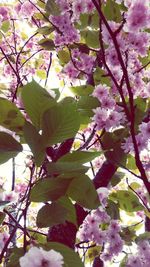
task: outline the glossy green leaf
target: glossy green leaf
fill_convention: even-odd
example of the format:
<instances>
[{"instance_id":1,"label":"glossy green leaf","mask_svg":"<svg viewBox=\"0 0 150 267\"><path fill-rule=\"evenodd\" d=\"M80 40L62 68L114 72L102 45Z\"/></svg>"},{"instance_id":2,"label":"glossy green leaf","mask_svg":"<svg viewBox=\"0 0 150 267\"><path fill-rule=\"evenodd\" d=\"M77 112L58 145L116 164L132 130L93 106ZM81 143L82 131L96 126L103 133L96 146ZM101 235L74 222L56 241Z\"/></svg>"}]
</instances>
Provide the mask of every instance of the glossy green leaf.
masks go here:
<instances>
[{"instance_id":1,"label":"glossy green leaf","mask_svg":"<svg viewBox=\"0 0 150 267\"><path fill-rule=\"evenodd\" d=\"M66 163L83 164L93 160L94 159L102 154L102 152L96 152L98 151L94 152L90 151L92 152L80 151L75 151L71 153L68 153L62 157L60 158L58 162Z\"/></svg>"},{"instance_id":2,"label":"glossy green leaf","mask_svg":"<svg viewBox=\"0 0 150 267\"><path fill-rule=\"evenodd\" d=\"M54 31L54 27L45 26L41 26L43 27L38 28L37 32L44 35L48 35Z\"/></svg>"},{"instance_id":3,"label":"glossy green leaf","mask_svg":"<svg viewBox=\"0 0 150 267\"><path fill-rule=\"evenodd\" d=\"M126 267L127 265L127 258L128 260L127 254L120 263L119 267Z\"/></svg>"},{"instance_id":4,"label":"glossy green leaf","mask_svg":"<svg viewBox=\"0 0 150 267\"><path fill-rule=\"evenodd\" d=\"M0 211L0 226L2 224L3 220L4 220L6 215L5 214L5 213Z\"/></svg>"},{"instance_id":5,"label":"glossy green leaf","mask_svg":"<svg viewBox=\"0 0 150 267\"><path fill-rule=\"evenodd\" d=\"M70 88L71 92L78 96L84 96L92 94L92 93L94 89L94 87L90 85L82 85L80 86L72 87Z\"/></svg>"},{"instance_id":6,"label":"glossy green leaf","mask_svg":"<svg viewBox=\"0 0 150 267\"><path fill-rule=\"evenodd\" d=\"M41 180L33 187L31 191L30 200L34 202L39 202L54 201L65 195L70 184L72 180L73 179L58 178L60 177L55 178L51 177L52 178L46 178Z\"/></svg>"},{"instance_id":7,"label":"glossy green leaf","mask_svg":"<svg viewBox=\"0 0 150 267\"><path fill-rule=\"evenodd\" d=\"M12 253L10 255L8 260L7 267L20 267L19 261L20 257L24 256L24 252L25 253L23 248L13 247L15 248L11 249Z\"/></svg>"},{"instance_id":8,"label":"glossy green leaf","mask_svg":"<svg viewBox=\"0 0 150 267\"><path fill-rule=\"evenodd\" d=\"M48 14L51 15L56 16L60 15L60 11L59 6L56 2L55 0L48 0L46 3L45 9Z\"/></svg>"},{"instance_id":9,"label":"glossy green leaf","mask_svg":"<svg viewBox=\"0 0 150 267\"><path fill-rule=\"evenodd\" d=\"M77 220L76 211L75 207L69 198L65 197L63 197L59 199L58 198L57 203L58 203L62 205L67 211L67 214L66 219L68 222L72 222L73 224L77 225Z\"/></svg>"},{"instance_id":10,"label":"glossy green leaf","mask_svg":"<svg viewBox=\"0 0 150 267\"><path fill-rule=\"evenodd\" d=\"M52 51L55 50L55 45L53 40L52 39L45 38L41 39L38 43L43 49L44 47L44 50Z\"/></svg>"},{"instance_id":11,"label":"glossy green leaf","mask_svg":"<svg viewBox=\"0 0 150 267\"><path fill-rule=\"evenodd\" d=\"M127 162L126 165L127 169L132 170L132 171L137 169L136 162L135 161L135 157L129 154L127 158Z\"/></svg>"},{"instance_id":12,"label":"glossy green leaf","mask_svg":"<svg viewBox=\"0 0 150 267\"><path fill-rule=\"evenodd\" d=\"M150 240L150 232L147 231L137 236L135 240L136 242L137 243L144 240Z\"/></svg>"},{"instance_id":13,"label":"glossy green leaf","mask_svg":"<svg viewBox=\"0 0 150 267\"><path fill-rule=\"evenodd\" d=\"M5 33L7 33L10 27L10 21L8 20L4 20L1 24L1 30Z\"/></svg>"},{"instance_id":14,"label":"glossy green leaf","mask_svg":"<svg viewBox=\"0 0 150 267\"><path fill-rule=\"evenodd\" d=\"M50 162L46 165L48 174L53 175L67 173L73 172L77 173L78 172L82 172L84 173L88 171L89 167L78 164L80 163L68 162L62 162L58 161L56 162Z\"/></svg>"},{"instance_id":15,"label":"glossy green leaf","mask_svg":"<svg viewBox=\"0 0 150 267\"><path fill-rule=\"evenodd\" d=\"M116 186L119 182L120 184L120 181L124 178L125 174L125 173L117 171L113 176L111 179L111 185L114 186Z\"/></svg>"},{"instance_id":16,"label":"glossy green leaf","mask_svg":"<svg viewBox=\"0 0 150 267\"><path fill-rule=\"evenodd\" d=\"M58 56L60 64L63 66L69 62L70 60L70 55L68 51L64 50L60 50L59 52L58 50Z\"/></svg>"},{"instance_id":17,"label":"glossy green leaf","mask_svg":"<svg viewBox=\"0 0 150 267\"><path fill-rule=\"evenodd\" d=\"M75 251L68 247L62 244L54 242L50 242L46 244L43 247L48 250L52 249L57 251L57 252L61 253L64 259L64 266L62 267L84 267L84 265L81 261L80 257L79 257L78 253L75 252Z\"/></svg>"},{"instance_id":18,"label":"glossy green leaf","mask_svg":"<svg viewBox=\"0 0 150 267\"><path fill-rule=\"evenodd\" d=\"M107 0L106 5L104 2L102 10L105 16L109 21L112 20L116 22L121 22L122 18L121 13L121 6L118 4L113 0Z\"/></svg>"},{"instance_id":19,"label":"glossy green leaf","mask_svg":"<svg viewBox=\"0 0 150 267\"><path fill-rule=\"evenodd\" d=\"M77 105L80 113L83 112L85 112L83 113L90 117L93 117L94 113L93 109L94 109L100 106L100 103L97 98L90 96L81 96L79 100Z\"/></svg>"},{"instance_id":20,"label":"glossy green leaf","mask_svg":"<svg viewBox=\"0 0 150 267\"><path fill-rule=\"evenodd\" d=\"M88 46L96 49L100 47L99 38L99 31L95 30L85 30L81 32L81 36L84 38L85 42Z\"/></svg>"},{"instance_id":21,"label":"glossy green leaf","mask_svg":"<svg viewBox=\"0 0 150 267\"><path fill-rule=\"evenodd\" d=\"M43 113L48 109L56 104L56 101L52 98L48 92L37 83L34 80L30 83L29 83L22 88L22 98L25 109L31 120L37 129L40 129L41 127L41 121Z\"/></svg>"},{"instance_id":22,"label":"glossy green leaf","mask_svg":"<svg viewBox=\"0 0 150 267\"><path fill-rule=\"evenodd\" d=\"M110 196L111 199L117 201L119 205L120 209L125 210L127 212L133 212L143 210L144 208L141 203L140 203L138 198L133 192L125 190L119 190L115 193L112 193Z\"/></svg>"},{"instance_id":23,"label":"glossy green leaf","mask_svg":"<svg viewBox=\"0 0 150 267\"><path fill-rule=\"evenodd\" d=\"M114 202L108 199L108 204L106 208L106 210L108 214L111 218L112 219L116 220L120 219L119 207L118 204L117 204Z\"/></svg>"},{"instance_id":24,"label":"glossy green leaf","mask_svg":"<svg viewBox=\"0 0 150 267\"><path fill-rule=\"evenodd\" d=\"M26 122L24 126L24 136L27 143L31 149L32 152L34 156L35 162L37 166L40 166L44 160L45 156L45 148L43 143L42 142L42 138L41 136L33 125L28 122Z\"/></svg>"},{"instance_id":25,"label":"glossy green leaf","mask_svg":"<svg viewBox=\"0 0 150 267\"><path fill-rule=\"evenodd\" d=\"M106 77L106 73L103 71L105 70L103 70L99 67L97 67L95 71L93 77L94 75L94 81L96 85L101 84L99 83L104 84L108 85L106 86L111 86L110 78L107 76Z\"/></svg>"},{"instance_id":26,"label":"glossy green leaf","mask_svg":"<svg viewBox=\"0 0 150 267\"><path fill-rule=\"evenodd\" d=\"M50 227L59 224L64 223L67 217L67 213L68 213L67 209L60 204L61 203L54 202L51 204L47 204L42 207L39 211L37 215L36 223L39 228Z\"/></svg>"},{"instance_id":27,"label":"glossy green leaf","mask_svg":"<svg viewBox=\"0 0 150 267\"><path fill-rule=\"evenodd\" d=\"M22 114L15 104L8 100L0 97L0 125L1 125L6 128L12 131L18 132L16 133L22 132L23 127L25 120Z\"/></svg>"},{"instance_id":28,"label":"glossy green leaf","mask_svg":"<svg viewBox=\"0 0 150 267\"><path fill-rule=\"evenodd\" d=\"M116 131L113 133L107 132L103 135L102 139L103 149L107 150L106 151L105 154L104 152L106 158L108 159L113 163L117 165L121 164L125 165L126 163L126 161L127 155L126 155L121 147L122 142L124 137L125 137L126 132L125 129L121 129L117 131ZM107 151L108 149L110 151Z\"/></svg>"},{"instance_id":29,"label":"glossy green leaf","mask_svg":"<svg viewBox=\"0 0 150 267\"><path fill-rule=\"evenodd\" d=\"M1 164L7 161L11 158L15 157L18 153L22 151L22 147L20 143L16 141L13 137L5 132L0 132L0 164Z\"/></svg>"},{"instance_id":30,"label":"glossy green leaf","mask_svg":"<svg viewBox=\"0 0 150 267\"><path fill-rule=\"evenodd\" d=\"M43 132L42 133L43 139L47 145L52 145L58 143L60 143L65 140L69 138L71 138L75 136L80 126L80 120L79 115L74 105L70 104L65 104L65 103L62 105L58 105L46 111L43 116L42 123L42 128Z\"/></svg>"},{"instance_id":31,"label":"glossy green leaf","mask_svg":"<svg viewBox=\"0 0 150 267\"><path fill-rule=\"evenodd\" d=\"M84 175L81 175L74 179L73 179L67 191L68 196L72 198L74 200L80 205L86 208L91 209L95 209L99 207L97 206L100 206L98 195L94 186L92 182L88 176Z\"/></svg>"},{"instance_id":32,"label":"glossy green leaf","mask_svg":"<svg viewBox=\"0 0 150 267\"><path fill-rule=\"evenodd\" d=\"M80 20L78 21L77 28L81 30L87 28L89 25L89 21L90 15L86 13L82 14L80 14Z\"/></svg>"}]
</instances>

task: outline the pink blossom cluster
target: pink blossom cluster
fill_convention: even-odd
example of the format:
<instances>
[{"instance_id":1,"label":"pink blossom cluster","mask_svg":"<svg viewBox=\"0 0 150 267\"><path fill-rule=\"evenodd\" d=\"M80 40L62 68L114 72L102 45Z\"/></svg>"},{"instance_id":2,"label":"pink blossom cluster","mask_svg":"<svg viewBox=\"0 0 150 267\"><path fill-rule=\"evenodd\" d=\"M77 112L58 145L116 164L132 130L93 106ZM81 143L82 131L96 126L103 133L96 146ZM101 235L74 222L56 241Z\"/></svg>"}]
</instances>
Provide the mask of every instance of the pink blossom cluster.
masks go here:
<instances>
[{"instance_id":1,"label":"pink blossom cluster","mask_svg":"<svg viewBox=\"0 0 150 267\"><path fill-rule=\"evenodd\" d=\"M71 52L71 59L65 66L62 71L62 74L66 74L64 75L67 76L71 79L73 79L77 78L80 73L86 76L91 73L92 70L94 65L95 59L95 57L91 55L84 53L80 51L78 50L80 49L73 49Z\"/></svg>"},{"instance_id":2,"label":"pink blossom cluster","mask_svg":"<svg viewBox=\"0 0 150 267\"><path fill-rule=\"evenodd\" d=\"M150 122L147 123L143 122L142 122L139 127L140 133L136 135L136 139L139 151L140 152L141 152L145 149L147 149L150 141ZM134 153L134 148L131 136L125 139L125 143L121 145L123 146L122 147L127 154L129 152Z\"/></svg>"},{"instance_id":3,"label":"pink blossom cluster","mask_svg":"<svg viewBox=\"0 0 150 267\"><path fill-rule=\"evenodd\" d=\"M6 7L0 7L0 22L2 22L9 19L9 9Z\"/></svg>"},{"instance_id":4,"label":"pink blossom cluster","mask_svg":"<svg viewBox=\"0 0 150 267\"><path fill-rule=\"evenodd\" d=\"M57 0L56 2L59 6L61 13L59 16L50 16L50 20L52 23L56 28L54 43L55 43L56 47L60 47L78 42L79 42L80 38L80 35L78 31L74 26L74 22L79 19L80 15L84 13L92 13L95 8L94 4L90 0L86 0L80 1L79 0L73 1L68 0L68 1L61 0Z\"/></svg>"},{"instance_id":5,"label":"pink blossom cluster","mask_svg":"<svg viewBox=\"0 0 150 267\"><path fill-rule=\"evenodd\" d=\"M99 84L101 85L96 86L94 91L93 94L94 97L97 97L100 102L100 107L99 107L94 110L95 114L93 118L97 126L97 130L100 130L104 128L108 131L113 128L115 128L121 125L122 122L124 122L124 116L123 112L120 112L119 108L116 104L115 100L114 99L111 95L110 92L109 87L104 84Z\"/></svg>"},{"instance_id":6,"label":"pink blossom cluster","mask_svg":"<svg viewBox=\"0 0 150 267\"><path fill-rule=\"evenodd\" d=\"M117 220L111 220L110 216L107 213L102 207L101 207L96 210L97 211L92 211L85 219L77 234L77 237L82 241L88 242L92 241L93 242L97 245L103 246L103 251L100 256L101 259L105 261L111 261L114 256L119 255L120 251L121 253L123 248L124 243L119 233L121 229ZM105 224L108 226L106 230L102 230L101 225Z\"/></svg>"},{"instance_id":7,"label":"pink blossom cluster","mask_svg":"<svg viewBox=\"0 0 150 267\"><path fill-rule=\"evenodd\" d=\"M0 194L0 201L16 202L17 202L18 198L18 194L14 191L9 192L5 191L2 191Z\"/></svg>"},{"instance_id":8,"label":"pink blossom cluster","mask_svg":"<svg viewBox=\"0 0 150 267\"><path fill-rule=\"evenodd\" d=\"M149 267L150 257L150 244L147 240L143 240L139 242L138 243L137 250L137 254L129 256L126 267Z\"/></svg>"},{"instance_id":9,"label":"pink blossom cluster","mask_svg":"<svg viewBox=\"0 0 150 267\"><path fill-rule=\"evenodd\" d=\"M31 247L27 253L22 257L19 259L21 267L39 267L43 266L52 267L62 267L64 262L63 259L62 255L58 252L54 251L55 250L46 251L42 248L35 247Z\"/></svg>"},{"instance_id":10,"label":"pink blossom cluster","mask_svg":"<svg viewBox=\"0 0 150 267\"><path fill-rule=\"evenodd\" d=\"M103 250L100 256L101 259L105 261L111 261L114 256L119 255L123 248L124 242L119 234L121 230L121 228L118 221L116 220L111 220L110 216L107 213L105 208L107 207L107 199L109 192L107 188L99 188L98 191L99 198L102 206L88 214L85 219L82 225L81 225L77 234L77 237L82 241L88 242L92 241L93 242L97 245L103 246ZM103 225L107 225L103 231L102 227Z\"/></svg>"},{"instance_id":11,"label":"pink blossom cluster","mask_svg":"<svg viewBox=\"0 0 150 267\"><path fill-rule=\"evenodd\" d=\"M58 47L74 43L74 42L78 42L80 40L80 36L77 30L73 25L70 15L67 11L66 13L59 16L50 16L50 19L53 24L56 28L55 39L54 37L54 42L56 46L57 47Z\"/></svg>"},{"instance_id":12,"label":"pink blossom cluster","mask_svg":"<svg viewBox=\"0 0 150 267\"><path fill-rule=\"evenodd\" d=\"M89 13L94 12L92 11L96 8L95 7L91 0L82 0L84 1L76 0L56 0L57 5L58 4L61 11L61 13L65 13L67 11L72 10L73 14L72 15L74 19L78 19L80 16L80 14L85 13Z\"/></svg>"},{"instance_id":13,"label":"pink blossom cluster","mask_svg":"<svg viewBox=\"0 0 150 267\"><path fill-rule=\"evenodd\" d=\"M127 22L126 26L129 31L136 32L144 29L149 27L150 16L150 12L149 1L147 0L144 1L140 0L134 0L133 2L132 0L129 8L126 14L126 18Z\"/></svg>"},{"instance_id":14,"label":"pink blossom cluster","mask_svg":"<svg viewBox=\"0 0 150 267\"><path fill-rule=\"evenodd\" d=\"M17 5L16 10L17 11L19 11L19 15L24 18L24 17L31 18L33 14L37 11L34 5L27 0L25 0L22 4L20 3ZM34 3L35 3L35 0L31 1Z\"/></svg>"}]
</instances>

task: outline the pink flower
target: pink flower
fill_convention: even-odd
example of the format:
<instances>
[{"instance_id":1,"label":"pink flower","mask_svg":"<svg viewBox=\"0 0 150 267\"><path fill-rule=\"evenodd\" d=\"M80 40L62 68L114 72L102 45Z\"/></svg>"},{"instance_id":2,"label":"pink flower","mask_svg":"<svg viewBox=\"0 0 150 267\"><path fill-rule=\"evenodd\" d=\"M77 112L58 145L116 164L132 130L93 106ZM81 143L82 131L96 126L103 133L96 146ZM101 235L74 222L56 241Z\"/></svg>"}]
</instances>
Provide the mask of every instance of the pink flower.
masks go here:
<instances>
[{"instance_id":1,"label":"pink flower","mask_svg":"<svg viewBox=\"0 0 150 267\"><path fill-rule=\"evenodd\" d=\"M73 14L74 14L76 18L80 18L79 17L81 13L85 13L86 9L85 2L84 1L76 0L77 1L73 1L73 7L72 5Z\"/></svg>"},{"instance_id":2,"label":"pink flower","mask_svg":"<svg viewBox=\"0 0 150 267\"><path fill-rule=\"evenodd\" d=\"M104 208L107 204L107 199L109 194L109 190L105 187L99 187L101 188L97 189L97 194L98 192L99 199L103 207L104 205Z\"/></svg>"},{"instance_id":3,"label":"pink flower","mask_svg":"<svg viewBox=\"0 0 150 267\"><path fill-rule=\"evenodd\" d=\"M0 7L0 21L3 21L9 19L8 9L5 7Z\"/></svg>"},{"instance_id":4,"label":"pink flower","mask_svg":"<svg viewBox=\"0 0 150 267\"><path fill-rule=\"evenodd\" d=\"M99 101L101 101L103 97L107 97L109 93L109 86L108 88L105 84L103 85L99 84L101 85L98 85L96 86L94 91L92 95L95 97L97 97Z\"/></svg>"},{"instance_id":5,"label":"pink flower","mask_svg":"<svg viewBox=\"0 0 150 267\"><path fill-rule=\"evenodd\" d=\"M22 4L20 11L20 14L24 16L31 17L34 13L36 10L36 9L30 2L26 1Z\"/></svg>"},{"instance_id":6,"label":"pink flower","mask_svg":"<svg viewBox=\"0 0 150 267\"><path fill-rule=\"evenodd\" d=\"M121 228L117 220L111 220L109 227L110 231L111 229L112 231L117 233L118 232L122 229Z\"/></svg>"},{"instance_id":7,"label":"pink flower","mask_svg":"<svg viewBox=\"0 0 150 267\"><path fill-rule=\"evenodd\" d=\"M129 31L135 32L142 29L146 28L148 26L150 18L150 11L148 3L148 1L138 0L137 1L133 1L133 3L128 10L127 15L127 27Z\"/></svg>"},{"instance_id":8,"label":"pink flower","mask_svg":"<svg viewBox=\"0 0 150 267\"><path fill-rule=\"evenodd\" d=\"M101 230L98 230L98 231L94 237L94 242L98 245L103 245L104 242L105 244L106 238L106 232Z\"/></svg>"},{"instance_id":9,"label":"pink flower","mask_svg":"<svg viewBox=\"0 0 150 267\"><path fill-rule=\"evenodd\" d=\"M24 256L20 258L20 266L23 267L38 267L42 266L53 267L62 267L64 262L63 263L63 258L61 254L53 250L47 251L43 250L42 248L32 247Z\"/></svg>"},{"instance_id":10,"label":"pink flower","mask_svg":"<svg viewBox=\"0 0 150 267\"><path fill-rule=\"evenodd\" d=\"M137 256L130 256L128 260L127 267L143 267L143 266L139 257Z\"/></svg>"},{"instance_id":11,"label":"pink flower","mask_svg":"<svg viewBox=\"0 0 150 267\"><path fill-rule=\"evenodd\" d=\"M116 104L115 100L109 96L108 96L101 98L101 104L102 108L108 109L112 109L110 110L114 109L114 108Z\"/></svg>"},{"instance_id":12,"label":"pink flower","mask_svg":"<svg viewBox=\"0 0 150 267\"><path fill-rule=\"evenodd\" d=\"M6 192L5 195L5 199L3 200L13 202L17 202L18 198L18 194L16 192L12 191L10 192Z\"/></svg>"},{"instance_id":13,"label":"pink flower","mask_svg":"<svg viewBox=\"0 0 150 267\"><path fill-rule=\"evenodd\" d=\"M146 138L146 140L150 139L150 122L147 123L143 122L142 123L139 127L140 130L145 140Z\"/></svg>"}]
</instances>

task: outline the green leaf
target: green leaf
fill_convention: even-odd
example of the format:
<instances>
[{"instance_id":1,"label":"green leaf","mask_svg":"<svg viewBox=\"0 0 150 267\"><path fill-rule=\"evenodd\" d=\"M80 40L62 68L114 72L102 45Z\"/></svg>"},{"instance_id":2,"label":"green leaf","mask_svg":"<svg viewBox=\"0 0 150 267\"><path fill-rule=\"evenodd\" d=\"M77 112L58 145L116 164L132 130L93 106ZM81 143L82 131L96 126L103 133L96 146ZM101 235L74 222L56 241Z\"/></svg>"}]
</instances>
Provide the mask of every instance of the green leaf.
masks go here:
<instances>
[{"instance_id":1,"label":"green leaf","mask_svg":"<svg viewBox=\"0 0 150 267\"><path fill-rule=\"evenodd\" d=\"M6 20L2 22L1 26L1 30L5 33L7 33L9 29L10 25L10 21L8 20Z\"/></svg>"},{"instance_id":2,"label":"green leaf","mask_svg":"<svg viewBox=\"0 0 150 267\"><path fill-rule=\"evenodd\" d=\"M47 236L42 234L42 233L37 232L33 231L33 228L31 227L32 228L28 227L31 238L34 238L32 239L37 241L37 243L45 244L47 241Z\"/></svg>"},{"instance_id":3,"label":"green leaf","mask_svg":"<svg viewBox=\"0 0 150 267\"><path fill-rule=\"evenodd\" d=\"M113 193L110 195L110 199L117 201L119 205L120 209L125 210L127 212L133 212L143 210L144 208L141 203L140 203L138 198L135 194L130 191L124 190L119 190L115 193Z\"/></svg>"},{"instance_id":4,"label":"green leaf","mask_svg":"<svg viewBox=\"0 0 150 267\"><path fill-rule=\"evenodd\" d=\"M85 43L90 47L94 48L98 48L100 47L99 38L99 31L95 30L83 30L85 31L81 31L81 36L85 39Z\"/></svg>"},{"instance_id":5,"label":"green leaf","mask_svg":"<svg viewBox=\"0 0 150 267\"><path fill-rule=\"evenodd\" d=\"M82 30L88 27L89 25L89 21L90 15L85 13L84 14L80 14L80 19L77 23L76 28L80 30Z\"/></svg>"},{"instance_id":6,"label":"green leaf","mask_svg":"<svg viewBox=\"0 0 150 267\"><path fill-rule=\"evenodd\" d=\"M8 100L0 97L0 125L1 125L6 128L12 131L14 131L18 133L22 131L25 120L22 114L18 108L17 108L15 104Z\"/></svg>"},{"instance_id":7,"label":"green leaf","mask_svg":"<svg viewBox=\"0 0 150 267\"><path fill-rule=\"evenodd\" d=\"M7 161L11 158L15 157L18 153L22 151L22 147L20 143L16 141L13 137L5 132L0 132L0 164L2 164Z\"/></svg>"},{"instance_id":8,"label":"green leaf","mask_svg":"<svg viewBox=\"0 0 150 267\"><path fill-rule=\"evenodd\" d=\"M132 245L132 243L135 238L136 233L134 229L130 229L129 227L124 227L126 228L123 228L120 234L122 239L126 242L127 245Z\"/></svg>"},{"instance_id":9,"label":"green leaf","mask_svg":"<svg viewBox=\"0 0 150 267\"><path fill-rule=\"evenodd\" d=\"M80 15L80 20L77 22L76 27L77 29L82 30L88 29L88 27L93 28L91 29L95 29L94 30L99 28L99 17L98 12L96 12L92 14L87 13L89 14L85 13Z\"/></svg>"},{"instance_id":10,"label":"green leaf","mask_svg":"<svg viewBox=\"0 0 150 267\"><path fill-rule=\"evenodd\" d=\"M0 211L0 226L2 224L3 220L4 220L6 215L5 214L5 213Z\"/></svg>"},{"instance_id":11,"label":"green leaf","mask_svg":"<svg viewBox=\"0 0 150 267\"><path fill-rule=\"evenodd\" d=\"M69 62L70 60L70 55L68 51L64 50L62 50L58 51L58 54L57 54L61 65L63 66Z\"/></svg>"},{"instance_id":12,"label":"green leaf","mask_svg":"<svg viewBox=\"0 0 150 267\"><path fill-rule=\"evenodd\" d=\"M48 109L56 104L56 101L52 98L48 92L37 83L35 81L31 81L33 82L29 83L22 88L22 98L25 109L29 116L32 122L35 126L37 129L41 129L41 121L43 113Z\"/></svg>"},{"instance_id":13,"label":"green leaf","mask_svg":"<svg viewBox=\"0 0 150 267\"><path fill-rule=\"evenodd\" d=\"M57 5L55 0L48 0L46 3L45 9L48 14L51 15L56 16L60 15L60 9L58 3Z\"/></svg>"},{"instance_id":14,"label":"green leaf","mask_svg":"<svg viewBox=\"0 0 150 267\"><path fill-rule=\"evenodd\" d=\"M64 207L59 203L54 202L51 204L47 204L40 209L37 215L37 219L36 221L37 227L41 228L46 227L50 227L59 224L64 223L67 217L67 209Z\"/></svg>"},{"instance_id":15,"label":"green leaf","mask_svg":"<svg viewBox=\"0 0 150 267\"><path fill-rule=\"evenodd\" d=\"M127 259L128 259L127 255L126 255L121 262L119 266L120 267L126 267L127 263Z\"/></svg>"},{"instance_id":16,"label":"green leaf","mask_svg":"<svg viewBox=\"0 0 150 267\"><path fill-rule=\"evenodd\" d=\"M124 179L125 173L121 172L120 173L119 171L115 173L111 179L111 185L114 186L116 186L119 182L120 184L120 182L122 179L123 177Z\"/></svg>"},{"instance_id":17,"label":"green leaf","mask_svg":"<svg viewBox=\"0 0 150 267\"><path fill-rule=\"evenodd\" d=\"M135 240L136 244L137 243L144 240L150 240L150 232L147 231L143 233L138 236L137 237Z\"/></svg>"},{"instance_id":18,"label":"green leaf","mask_svg":"<svg viewBox=\"0 0 150 267\"><path fill-rule=\"evenodd\" d=\"M107 3L105 4L103 4L103 6L102 10L107 20L108 19L109 21L112 20L116 22L120 22L122 21L121 10L121 6L118 4L113 0L107 0Z\"/></svg>"},{"instance_id":19,"label":"green leaf","mask_svg":"<svg viewBox=\"0 0 150 267\"><path fill-rule=\"evenodd\" d=\"M51 51L55 50L55 45L53 40L52 39L44 38L42 39L38 42L39 45L46 50Z\"/></svg>"},{"instance_id":20,"label":"green leaf","mask_svg":"<svg viewBox=\"0 0 150 267\"><path fill-rule=\"evenodd\" d=\"M30 200L34 202L42 202L51 201L55 201L66 194L68 188L73 178L68 179L62 178L58 178L60 177L55 178L51 177L52 178L46 178L41 180L33 187L31 191Z\"/></svg>"},{"instance_id":21,"label":"green leaf","mask_svg":"<svg viewBox=\"0 0 150 267\"><path fill-rule=\"evenodd\" d=\"M72 87L70 88L71 92L78 96L84 96L92 94L92 93L94 89L94 87L90 85L82 85L80 86Z\"/></svg>"},{"instance_id":22,"label":"green leaf","mask_svg":"<svg viewBox=\"0 0 150 267\"><path fill-rule=\"evenodd\" d=\"M9 259L7 265L7 267L20 267L19 261L20 257L24 256L24 250L23 248L13 247L15 248L11 249L12 253L10 254Z\"/></svg>"},{"instance_id":23,"label":"green leaf","mask_svg":"<svg viewBox=\"0 0 150 267\"><path fill-rule=\"evenodd\" d=\"M95 29L99 29L99 15L97 11L93 14L92 13L90 26Z\"/></svg>"},{"instance_id":24,"label":"green leaf","mask_svg":"<svg viewBox=\"0 0 150 267\"><path fill-rule=\"evenodd\" d=\"M74 252L75 251L70 248L62 244L54 242L50 242L46 244L42 247L47 250L48 250L52 249L57 251L57 252L61 253L64 259L64 267L84 267L84 265L81 261L80 257L79 257L78 253Z\"/></svg>"},{"instance_id":25,"label":"green leaf","mask_svg":"<svg viewBox=\"0 0 150 267\"><path fill-rule=\"evenodd\" d=\"M42 122L42 126L43 134L42 132L43 139L47 145L52 145L58 143L60 143L65 140L69 138L71 138L75 136L80 126L80 119L77 111L74 105L70 104L65 104L65 103L62 105L58 105L46 111L43 116Z\"/></svg>"},{"instance_id":26,"label":"green leaf","mask_svg":"<svg viewBox=\"0 0 150 267\"><path fill-rule=\"evenodd\" d=\"M137 169L136 162L135 161L135 157L129 154L127 158L127 160L126 167L130 170L132 171Z\"/></svg>"},{"instance_id":27,"label":"green leaf","mask_svg":"<svg viewBox=\"0 0 150 267\"><path fill-rule=\"evenodd\" d=\"M76 210L74 205L72 203L70 199L66 197L63 197L59 199L58 198L57 203L60 203L67 211L66 221L71 222L77 226Z\"/></svg>"},{"instance_id":28,"label":"green leaf","mask_svg":"<svg viewBox=\"0 0 150 267\"><path fill-rule=\"evenodd\" d=\"M122 141L125 136L126 132L125 129L120 129L117 131L112 132L114 133L107 132L103 135L102 139L103 149L107 151L104 153L106 158L110 160L113 163L117 165L120 164L126 164L126 161L127 155L126 155L121 147Z\"/></svg>"},{"instance_id":29,"label":"green leaf","mask_svg":"<svg viewBox=\"0 0 150 267\"><path fill-rule=\"evenodd\" d=\"M94 73L94 81L96 85L101 84L99 83L104 84L108 85L106 86L111 86L110 78L107 76L106 77L106 73L103 71L105 70L103 70L99 67L97 67Z\"/></svg>"},{"instance_id":30,"label":"green leaf","mask_svg":"<svg viewBox=\"0 0 150 267\"><path fill-rule=\"evenodd\" d=\"M112 219L116 220L120 219L120 216L118 204L117 204L114 202L108 199L108 204L106 208L106 210L108 214L111 218Z\"/></svg>"},{"instance_id":31,"label":"green leaf","mask_svg":"<svg viewBox=\"0 0 150 267\"><path fill-rule=\"evenodd\" d=\"M67 191L68 196L72 198L74 200L80 205L86 208L91 209L95 209L99 207L97 206L100 206L98 195L94 186L92 182L88 176L84 175L81 175L74 179L73 179Z\"/></svg>"},{"instance_id":32,"label":"green leaf","mask_svg":"<svg viewBox=\"0 0 150 267\"><path fill-rule=\"evenodd\" d=\"M66 173L64 174L72 172L73 174L73 172L77 173L78 172L82 172L84 173L88 171L89 167L84 166L80 165L77 163L71 162L73 163L69 162L62 162L59 161L55 162L50 162L46 165L48 174L52 175L56 175Z\"/></svg>"},{"instance_id":33,"label":"green leaf","mask_svg":"<svg viewBox=\"0 0 150 267\"><path fill-rule=\"evenodd\" d=\"M45 148L42 142L42 138L41 136L33 125L28 122L26 122L24 126L24 136L27 143L31 149L32 152L34 156L36 165L39 166L41 165L44 160L45 156Z\"/></svg>"},{"instance_id":34,"label":"green leaf","mask_svg":"<svg viewBox=\"0 0 150 267\"><path fill-rule=\"evenodd\" d=\"M54 31L54 27L44 26L39 28L38 28L37 32L44 35L48 35Z\"/></svg>"},{"instance_id":35,"label":"green leaf","mask_svg":"<svg viewBox=\"0 0 150 267\"><path fill-rule=\"evenodd\" d=\"M83 164L93 160L94 159L102 154L102 152L96 152L98 151L94 152L79 151L75 151L71 153L68 153L62 157L60 158L58 162L67 163L79 164Z\"/></svg>"},{"instance_id":36,"label":"green leaf","mask_svg":"<svg viewBox=\"0 0 150 267\"><path fill-rule=\"evenodd\" d=\"M46 71L41 69L39 69L36 71L36 75L41 79L46 79Z\"/></svg>"},{"instance_id":37,"label":"green leaf","mask_svg":"<svg viewBox=\"0 0 150 267\"><path fill-rule=\"evenodd\" d=\"M77 106L79 110L80 113L84 112L84 115L85 113L88 117L92 117L94 114L93 109L94 109L100 106L100 103L97 98L90 96L81 96L81 97L78 102Z\"/></svg>"},{"instance_id":38,"label":"green leaf","mask_svg":"<svg viewBox=\"0 0 150 267\"><path fill-rule=\"evenodd\" d=\"M141 99L143 98L139 97L134 100L135 110L136 115L135 120L135 126L137 127L137 131L139 126L139 125L142 121L145 115L146 111L146 99Z\"/></svg>"}]
</instances>

